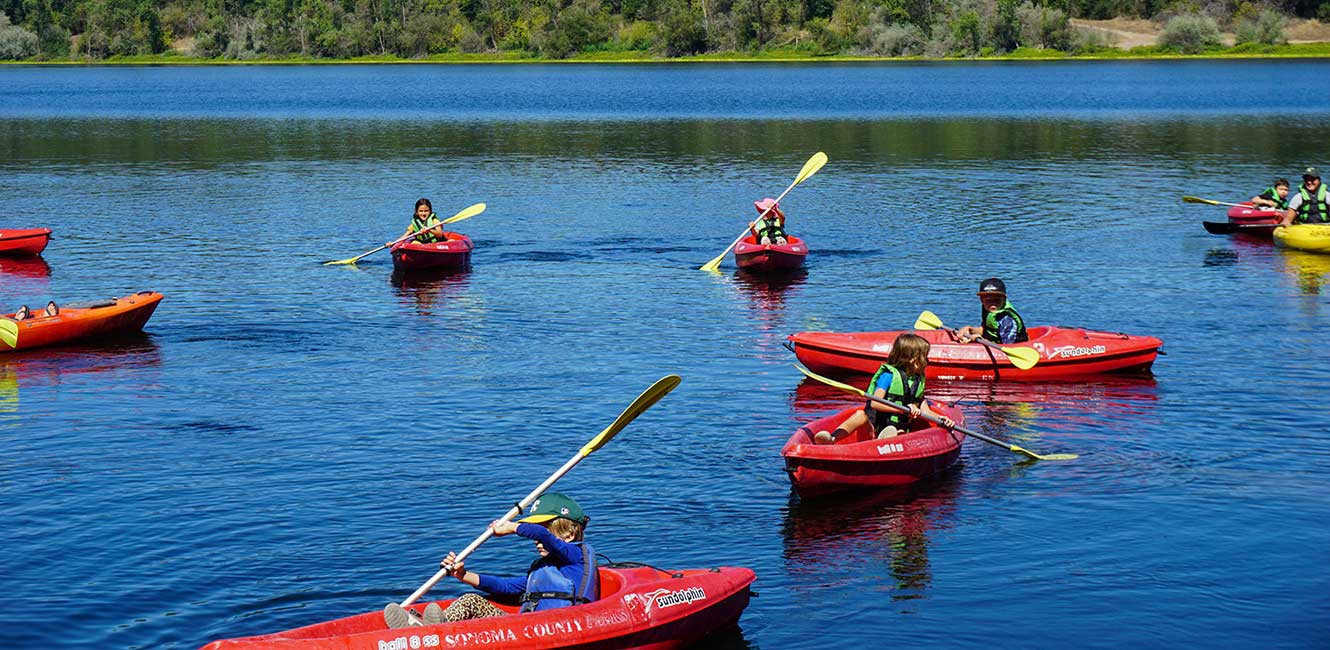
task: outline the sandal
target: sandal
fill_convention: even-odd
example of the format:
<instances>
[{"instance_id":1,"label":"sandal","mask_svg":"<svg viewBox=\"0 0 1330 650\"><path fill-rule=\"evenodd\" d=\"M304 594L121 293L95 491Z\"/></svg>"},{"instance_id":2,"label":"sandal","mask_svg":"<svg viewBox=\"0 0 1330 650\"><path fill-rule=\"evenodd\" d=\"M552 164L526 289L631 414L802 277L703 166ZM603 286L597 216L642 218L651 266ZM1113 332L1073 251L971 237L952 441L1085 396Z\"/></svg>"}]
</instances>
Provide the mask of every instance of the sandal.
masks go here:
<instances>
[{"instance_id":1,"label":"sandal","mask_svg":"<svg viewBox=\"0 0 1330 650\"><path fill-rule=\"evenodd\" d=\"M59 308L54 301L50 301L45 308L44 312L46 316L55 316L59 314Z\"/></svg>"},{"instance_id":2,"label":"sandal","mask_svg":"<svg viewBox=\"0 0 1330 650\"><path fill-rule=\"evenodd\" d=\"M26 305L23 305L14 313L13 318L15 320L23 320L31 318L31 313L29 309Z\"/></svg>"}]
</instances>

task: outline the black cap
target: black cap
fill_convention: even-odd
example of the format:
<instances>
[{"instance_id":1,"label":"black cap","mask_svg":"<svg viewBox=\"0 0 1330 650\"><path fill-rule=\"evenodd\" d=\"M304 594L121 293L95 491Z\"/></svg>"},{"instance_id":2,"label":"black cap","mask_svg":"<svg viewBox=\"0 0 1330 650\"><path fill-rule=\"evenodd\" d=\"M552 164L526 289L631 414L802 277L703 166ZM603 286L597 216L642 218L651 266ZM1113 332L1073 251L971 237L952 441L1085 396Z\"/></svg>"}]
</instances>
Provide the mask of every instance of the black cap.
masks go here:
<instances>
[{"instance_id":1,"label":"black cap","mask_svg":"<svg viewBox=\"0 0 1330 650\"><path fill-rule=\"evenodd\" d=\"M997 278L989 278L982 281L977 295L992 294L999 294L1006 295L1006 290L1004 282Z\"/></svg>"},{"instance_id":2,"label":"black cap","mask_svg":"<svg viewBox=\"0 0 1330 650\"><path fill-rule=\"evenodd\" d=\"M1316 168L1312 167L1307 167L1304 171L1301 178L1306 179L1313 178L1320 179L1320 176Z\"/></svg>"}]
</instances>

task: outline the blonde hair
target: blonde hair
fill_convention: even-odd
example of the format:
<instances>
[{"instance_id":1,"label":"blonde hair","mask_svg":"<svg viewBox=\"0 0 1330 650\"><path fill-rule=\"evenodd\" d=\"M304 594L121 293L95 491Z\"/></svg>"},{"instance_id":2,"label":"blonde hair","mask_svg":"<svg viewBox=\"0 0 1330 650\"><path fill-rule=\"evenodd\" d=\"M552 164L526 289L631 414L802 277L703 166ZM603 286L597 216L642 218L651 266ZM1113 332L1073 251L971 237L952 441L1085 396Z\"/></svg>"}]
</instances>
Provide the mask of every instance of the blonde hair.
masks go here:
<instances>
[{"instance_id":1,"label":"blonde hair","mask_svg":"<svg viewBox=\"0 0 1330 650\"><path fill-rule=\"evenodd\" d=\"M559 517L548 522L548 526L551 532L561 539L571 536L573 542L579 542L583 540L584 532L583 524L565 518Z\"/></svg>"},{"instance_id":2,"label":"blonde hair","mask_svg":"<svg viewBox=\"0 0 1330 650\"><path fill-rule=\"evenodd\" d=\"M927 358L931 347L928 341L922 337L911 333L906 333L901 335L894 341L886 363L898 369L907 375L916 376L923 375L927 366Z\"/></svg>"}]
</instances>

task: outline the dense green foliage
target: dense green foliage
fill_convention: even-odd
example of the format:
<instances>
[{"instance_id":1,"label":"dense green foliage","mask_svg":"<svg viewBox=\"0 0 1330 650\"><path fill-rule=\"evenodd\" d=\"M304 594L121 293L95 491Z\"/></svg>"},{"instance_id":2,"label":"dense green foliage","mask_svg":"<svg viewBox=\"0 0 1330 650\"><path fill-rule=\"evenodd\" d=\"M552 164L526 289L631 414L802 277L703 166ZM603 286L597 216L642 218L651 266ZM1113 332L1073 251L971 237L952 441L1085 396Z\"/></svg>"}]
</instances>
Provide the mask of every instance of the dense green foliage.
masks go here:
<instances>
[{"instance_id":1,"label":"dense green foliage","mask_svg":"<svg viewBox=\"0 0 1330 650\"><path fill-rule=\"evenodd\" d=\"M0 59L97 59L158 54L172 50L200 58L250 59L388 57L417 58L446 53L512 52L517 55L555 58L602 53L677 56L721 52L797 51L810 55L838 54L955 56L986 55L1022 49L1093 53L1113 44L1100 33L1080 32L1071 26L1068 18L1145 17L1170 21L1160 45L1181 53L1215 48L1220 24L1237 32L1239 42L1269 45L1285 43L1283 10L1310 17L1330 13L1330 0L1208 0L926 0L475 0L0 0Z\"/></svg>"}]
</instances>

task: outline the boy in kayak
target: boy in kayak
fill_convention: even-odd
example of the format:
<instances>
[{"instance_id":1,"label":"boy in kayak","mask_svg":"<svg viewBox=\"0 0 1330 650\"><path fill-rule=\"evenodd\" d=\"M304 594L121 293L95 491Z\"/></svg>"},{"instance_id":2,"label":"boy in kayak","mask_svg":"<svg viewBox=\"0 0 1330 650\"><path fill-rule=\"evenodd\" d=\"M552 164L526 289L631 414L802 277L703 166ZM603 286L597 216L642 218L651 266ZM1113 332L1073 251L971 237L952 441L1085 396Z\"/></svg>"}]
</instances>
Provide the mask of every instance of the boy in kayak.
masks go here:
<instances>
[{"instance_id":1,"label":"boy in kayak","mask_svg":"<svg viewBox=\"0 0 1330 650\"><path fill-rule=\"evenodd\" d=\"M760 215L765 213L766 217L761 217L750 225L750 230L754 237L755 242L762 245L787 245L787 238L784 228L785 216L779 208L775 200L770 198L765 198L754 203Z\"/></svg>"},{"instance_id":2,"label":"boy in kayak","mask_svg":"<svg viewBox=\"0 0 1330 650\"><path fill-rule=\"evenodd\" d=\"M951 420L932 411L924 399L925 373L930 345L923 337L910 333L903 333L893 343L888 358L869 382L866 393L908 407L908 411L902 411L872 400L867 400L864 408L852 414L832 431L820 431L814 437L814 444L830 444L850 434L865 423L869 423L878 439L894 437L909 430L909 423L922 414L928 414L941 420L948 429L953 425Z\"/></svg>"},{"instance_id":3,"label":"boy in kayak","mask_svg":"<svg viewBox=\"0 0 1330 650\"><path fill-rule=\"evenodd\" d=\"M417 232L422 233L411 240L418 243L437 243L445 238L438 217L433 211L431 202L426 198L420 198L415 204L415 209L413 217L408 227L401 235L405 236ZM392 246L391 241L387 245Z\"/></svg>"},{"instance_id":4,"label":"boy in kayak","mask_svg":"<svg viewBox=\"0 0 1330 650\"><path fill-rule=\"evenodd\" d=\"M598 599L598 580L594 551L584 540L584 529L589 519L574 500L560 493L548 492L533 502L529 515L517 522L493 521L489 527L495 537L513 534L535 541L539 558L535 560L524 577L498 577L470 572L451 551L441 564L455 579L492 595L519 597L521 613L551 609L592 602ZM385 619L390 628L435 624L507 615L508 613L479 594L469 593L458 598L445 610L435 602L427 606L421 619L394 603L385 608Z\"/></svg>"},{"instance_id":5,"label":"boy in kayak","mask_svg":"<svg viewBox=\"0 0 1330 650\"><path fill-rule=\"evenodd\" d=\"M1251 203L1259 207L1266 207L1277 210L1283 210L1287 208L1287 198L1290 187L1288 179L1280 178L1275 180L1274 184L1261 193L1251 199Z\"/></svg>"},{"instance_id":6,"label":"boy in kayak","mask_svg":"<svg viewBox=\"0 0 1330 650\"><path fill-rule=\"evenodd\" d=\"M968 343L981 337L994 343L1005 344L1028 341L1029 336L1021 317L1007 299L1005 285L1001 279L990 278L981 282L978 293L982 306L981 314L982 326L965 326L957 329L957 338L962 343Z\"/></svg>"},{"instance_id":7,"label":"boy in kayak","mask_svg":"<svg viewBox=\"0 0 1330 650\"><path fill-rule=\"evenodd\" d=\"M1300 223L1323 224L1330 223L1330 203L1327 199L1327 189L1322 183L1319 174L1315 168L1309 167L1302 174L1303 183L1298 192L1289 199L1286 211L1280 225L1285 226Z\"/></svg>"}]
</instances>

